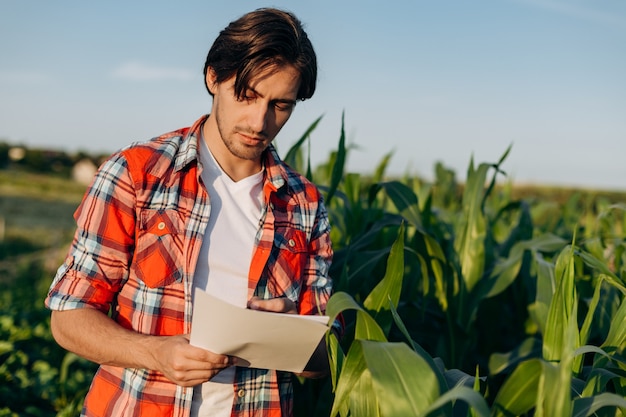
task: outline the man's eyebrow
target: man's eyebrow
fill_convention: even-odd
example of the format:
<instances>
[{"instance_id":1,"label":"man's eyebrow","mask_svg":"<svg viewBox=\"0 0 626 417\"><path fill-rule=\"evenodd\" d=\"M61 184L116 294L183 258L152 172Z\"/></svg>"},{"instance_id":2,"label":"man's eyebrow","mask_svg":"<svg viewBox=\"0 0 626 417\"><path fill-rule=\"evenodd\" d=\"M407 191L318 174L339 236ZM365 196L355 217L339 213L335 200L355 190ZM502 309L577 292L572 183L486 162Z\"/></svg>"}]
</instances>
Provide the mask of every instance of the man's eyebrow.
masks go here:
<instances>
[{"instance_id":1,"label":"man's eyebrow","mask_svg":"<svg viewBox=\"0 0 626 417\"><path fill-rule=\"evenodd\" d=\"M272 102L279 103L291 104L295 105L298 101L295 99L281 99L280 98L272 100ZM245 90L246 90L261 98L265 97L257 91L252 87L248 86Z\"/></svg>"}]
</instances>

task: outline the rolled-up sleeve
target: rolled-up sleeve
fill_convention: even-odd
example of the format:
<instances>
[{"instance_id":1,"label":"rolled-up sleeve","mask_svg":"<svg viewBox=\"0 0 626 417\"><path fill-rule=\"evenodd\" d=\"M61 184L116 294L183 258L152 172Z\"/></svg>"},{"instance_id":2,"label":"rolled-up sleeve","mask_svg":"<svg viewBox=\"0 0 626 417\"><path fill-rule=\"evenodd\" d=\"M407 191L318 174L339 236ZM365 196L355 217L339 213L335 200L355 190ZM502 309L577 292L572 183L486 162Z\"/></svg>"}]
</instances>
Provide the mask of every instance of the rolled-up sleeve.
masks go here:
<instances>
[{"instance_id":1,"label":"rolled-up sleeve","mask_svg":"<svg viewBox=\"0 0 626 417\"><path fill-rule=\"evenodd\" d=\"M110 157L99 169L74 216L77 226L73 241L63 264L58 269L44 303L50 310L67 310L88 307L108 312L115 295L128 277L129 265L133 255L135 226L135 194L132 180L129 174L123 154L119 153Z\"/></svg>"}]
</instances>

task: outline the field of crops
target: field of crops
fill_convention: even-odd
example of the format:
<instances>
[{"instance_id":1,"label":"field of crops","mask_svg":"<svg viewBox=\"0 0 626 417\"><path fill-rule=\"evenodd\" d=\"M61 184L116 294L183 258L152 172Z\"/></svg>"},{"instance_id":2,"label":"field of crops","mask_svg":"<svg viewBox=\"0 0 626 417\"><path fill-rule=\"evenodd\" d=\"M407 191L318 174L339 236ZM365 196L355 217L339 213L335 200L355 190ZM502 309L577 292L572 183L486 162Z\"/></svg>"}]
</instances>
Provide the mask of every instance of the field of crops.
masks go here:
<instances>
[{"instance_id":1,"label":"field of crops","mask_svg":"<svg viewBox=\"0 0 626 417\"><path fill-rule=\"evenodd\" d=\"M326 164L310 168L305 154L309 131L283 156L291 165L306 173L323 190L333 227L332 238L336 254L331 271L336 291L328 306L328 315L342 314L347 326L342 340L327 336L333 372L328 378L312 381L296 380L296 416L582 416L626 416L626 194L620 193L516 187L505 179L506 153L500 161L477 163L468 160L467 182L458 185L455 173L438 163L432 183L413 177L390 179L384 174L392 156L386 155L369 176L344 172L347 151L343 134ZM37 416L76 415L95 366L56 347L50 335L48 313L42 303L52 275L71 239L73 211L82 196L83 187L55 178L0 171L0 328L0 416L27 415Z\"/></svg>"}]
</instances>

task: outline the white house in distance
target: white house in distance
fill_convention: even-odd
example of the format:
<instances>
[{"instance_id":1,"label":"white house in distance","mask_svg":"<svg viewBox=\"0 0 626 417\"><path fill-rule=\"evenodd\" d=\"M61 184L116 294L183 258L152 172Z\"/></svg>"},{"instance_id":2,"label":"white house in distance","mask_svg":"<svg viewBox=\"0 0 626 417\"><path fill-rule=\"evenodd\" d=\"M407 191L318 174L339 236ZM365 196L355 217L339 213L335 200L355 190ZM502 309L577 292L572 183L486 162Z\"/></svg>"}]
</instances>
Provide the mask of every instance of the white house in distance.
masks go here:
<instances>
[{"instance_id":1,"label":"white house in distance","mask_svg":"<svg viewBox=\"0 0 626 417\"><path fill-rule=\"evenodd\" d=\"M73 180L83 185L88 186L91 182L97 170L97 166L89 159L82 159L75 164L72 170L72 176Z\"/></svg>"}]
</instances>

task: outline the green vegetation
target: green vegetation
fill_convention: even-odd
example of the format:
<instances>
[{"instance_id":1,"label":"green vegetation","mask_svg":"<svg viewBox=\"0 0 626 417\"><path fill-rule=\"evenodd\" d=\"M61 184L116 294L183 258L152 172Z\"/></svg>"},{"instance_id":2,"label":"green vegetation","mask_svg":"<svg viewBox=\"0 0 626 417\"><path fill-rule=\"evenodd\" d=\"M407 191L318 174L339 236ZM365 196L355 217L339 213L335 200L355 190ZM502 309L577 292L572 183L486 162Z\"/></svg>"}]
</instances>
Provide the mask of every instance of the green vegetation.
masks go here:
<instances>
[{"instance_id":1,"label":"green vegetation","mask_svg":"<svg viewBox=\"0 0 626 417\"><path fill-rule=\"evenodd\" d=\"M72 215L82 196L85 187L61 178L18 170L0 171L0 313L0 416L69 416L78 415L83 397L95 369L95 365L64 351L52 339L49 326L49 312L44 308L43 301L55 270L61 263L72 236L74 225Z\"/></svg>"},{"instance_id":2,"label":"green vegetation","mask_svg":"<svg viewBox=\"0 0 626 417\"><path fill-rule=\"evenodd\" d=\"M626 301L626 193L571 189L516 187L505 178L507 150L499 162L476 164L470 160L466 184L458 184L454 172L438 163L432 184L411 176L391 179L384 175L392 155L386 155L368 177L343 171L348 151L342 129L338 146L325 164L311 168L304 150L317 120L285 156L286 161L309 176L323 190L333 228L332 239L336 254L332 269L336 291L327 307L329 316L342 315L347 327L341 341L328 334L332 375L322 380L296 380L296 416L568 416L624 416L626 412ZM0 415L76 415L95 366L57 347L49 334L49 313L42 308L45 291L69 243L73 226L71 216L85 188L64 179L0 170L0 215L5 223L0 252Z\"/></svg>"}]
</instances>

